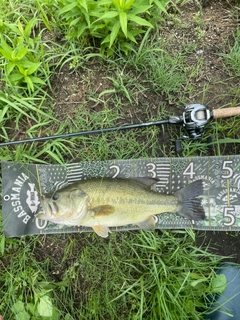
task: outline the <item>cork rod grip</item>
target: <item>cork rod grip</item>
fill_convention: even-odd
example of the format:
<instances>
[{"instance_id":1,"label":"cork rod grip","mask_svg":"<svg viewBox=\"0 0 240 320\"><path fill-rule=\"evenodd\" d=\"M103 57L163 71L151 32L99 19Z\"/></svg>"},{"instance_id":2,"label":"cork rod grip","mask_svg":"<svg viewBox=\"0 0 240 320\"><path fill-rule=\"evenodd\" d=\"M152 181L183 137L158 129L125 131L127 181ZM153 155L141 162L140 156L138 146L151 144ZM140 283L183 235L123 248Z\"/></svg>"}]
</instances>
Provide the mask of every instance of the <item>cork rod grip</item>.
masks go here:
<instances>
[{"instance_id":1,"label":"cork rod grip","mask_svg":"<svg viewBox=\"0 0 240 320\"><path fill-rule=\"evenodd\" d=\"M213 110L212 113L213 111L213 116L215 119L220 118L224 118L233 116L240 115L240 107L232 107L234 108L229 108Z\"/></svg>"}]
</instances>

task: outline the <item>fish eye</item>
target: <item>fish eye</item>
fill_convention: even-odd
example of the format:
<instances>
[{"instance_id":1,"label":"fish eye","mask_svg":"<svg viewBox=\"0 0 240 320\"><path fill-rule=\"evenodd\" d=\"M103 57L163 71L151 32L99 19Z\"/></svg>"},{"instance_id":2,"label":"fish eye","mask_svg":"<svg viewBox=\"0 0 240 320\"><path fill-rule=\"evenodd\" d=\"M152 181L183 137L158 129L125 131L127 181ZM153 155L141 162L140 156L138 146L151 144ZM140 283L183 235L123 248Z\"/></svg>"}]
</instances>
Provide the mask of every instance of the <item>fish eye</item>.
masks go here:
<instances>
[{"instance_id":1,"label":"fish eye","mask_svg":"<svg viewBox=\"0 0 240 320\"><path fill-rule=\"evenodd\" d=\"M56 193L52 196L52 200L58 200L59 196L59 195L60 194Z\"/></svg>"}]
</instances>

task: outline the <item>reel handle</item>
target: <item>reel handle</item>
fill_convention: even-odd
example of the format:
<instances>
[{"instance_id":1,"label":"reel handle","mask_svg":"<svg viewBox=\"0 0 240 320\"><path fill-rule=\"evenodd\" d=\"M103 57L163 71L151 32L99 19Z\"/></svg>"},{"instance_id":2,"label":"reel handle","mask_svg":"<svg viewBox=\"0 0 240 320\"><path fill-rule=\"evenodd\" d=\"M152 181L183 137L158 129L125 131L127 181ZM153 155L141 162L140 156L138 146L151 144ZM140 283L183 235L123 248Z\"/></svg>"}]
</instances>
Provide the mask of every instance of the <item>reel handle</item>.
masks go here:
<instances>
[{"instance_id":1,"label":"reel handle","mask_svg":"<svg viewBox=\"0 0 240 320\"><path fill-rule=\"evenodd\" d=\"M240 107L233 107L231 108L226 108L214 110L212 110L213 118L217 119L220 118L224 118L233 116L240 115Z\"/></svg>"}]
</instances>

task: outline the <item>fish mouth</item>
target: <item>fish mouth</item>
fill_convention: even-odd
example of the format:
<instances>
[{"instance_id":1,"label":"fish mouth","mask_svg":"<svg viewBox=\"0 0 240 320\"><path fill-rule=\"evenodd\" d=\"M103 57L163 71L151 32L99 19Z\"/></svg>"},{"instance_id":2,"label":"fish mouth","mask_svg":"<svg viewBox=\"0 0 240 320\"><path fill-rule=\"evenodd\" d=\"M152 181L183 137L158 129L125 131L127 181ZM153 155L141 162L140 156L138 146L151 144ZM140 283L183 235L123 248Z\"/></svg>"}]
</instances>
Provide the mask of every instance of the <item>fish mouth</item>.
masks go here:
<instances>
[{"instance_id":1,"label":"fish mouth","mask_svg":"<svg viewBox=\"0 0 240 320\"><path fill-rule=\"evenodd\" d=\"M58 207L56 203L52 201L47 200L44 195L40 198L41 206L39 213L38 211L39 216L40 214L45 215L48 213L48 214L55 215L58 213Z\"/></svg>"},{"instance_id":2,"label":"fish mouth","mask_svg":"<svg viewBox=\"0 0 240 320\"><path fill-rule=\"evenodd\" d=\"M48 202L48 205L50 210L53 215L56 215L58 211L58 207L56 203L54 202Z\"/></svg>"}]
</instances>

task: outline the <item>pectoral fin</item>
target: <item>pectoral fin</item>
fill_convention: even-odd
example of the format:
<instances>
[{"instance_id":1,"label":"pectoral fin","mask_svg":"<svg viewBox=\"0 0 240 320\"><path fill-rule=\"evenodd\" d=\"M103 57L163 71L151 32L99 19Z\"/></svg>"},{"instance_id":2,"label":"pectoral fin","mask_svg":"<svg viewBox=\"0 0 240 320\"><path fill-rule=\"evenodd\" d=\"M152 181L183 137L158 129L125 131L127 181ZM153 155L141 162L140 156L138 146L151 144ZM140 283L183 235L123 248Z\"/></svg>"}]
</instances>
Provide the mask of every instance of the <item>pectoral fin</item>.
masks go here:
<instances>
[{"instance_id":1,"label":"pectoral fin","mask_svg":"<svg viewBox=\"0 0 240 320\"><path fill-rule=\"evenodd\" d=\"M153 217L152 215L151 217L150 217L143 221L138 223L137 224L139 228L144 230L153 231L155 229L156 223L154 218Z\"/></svg>"},{"instance_id":2,"label":"pectoral fin","mask_svg":"<svg viewBox=\"0 0 240 320\"><path fill-rule=\"evenodd\" d=\"M97 225L99 226L94 226L93 229L95 232L95 233L104 238L108 237L108 233L110 233L111 232L109 228L105 226Z\"/></svg>"},{"instance_id":3,"label":"pectoral fin","mask_svg":"<svg viewBox=\"0 0 240 320\"><path fill-rule=\"evenodd\" d=\"M110 205L100 205L102 206L95 207L90 210L94 212L94 216L108 215L112 214L115 210L115 207Z\"/></svg>"}]
</instances>

